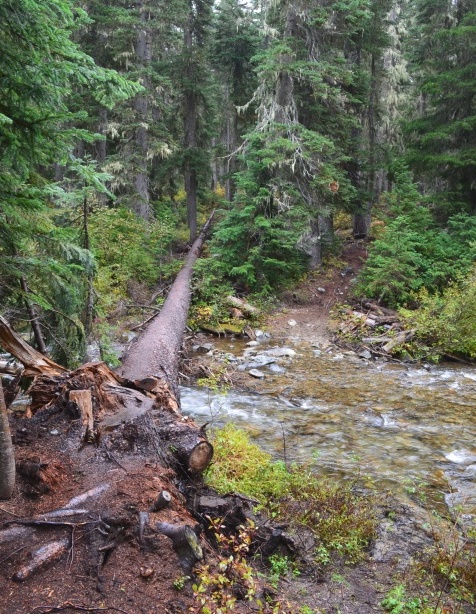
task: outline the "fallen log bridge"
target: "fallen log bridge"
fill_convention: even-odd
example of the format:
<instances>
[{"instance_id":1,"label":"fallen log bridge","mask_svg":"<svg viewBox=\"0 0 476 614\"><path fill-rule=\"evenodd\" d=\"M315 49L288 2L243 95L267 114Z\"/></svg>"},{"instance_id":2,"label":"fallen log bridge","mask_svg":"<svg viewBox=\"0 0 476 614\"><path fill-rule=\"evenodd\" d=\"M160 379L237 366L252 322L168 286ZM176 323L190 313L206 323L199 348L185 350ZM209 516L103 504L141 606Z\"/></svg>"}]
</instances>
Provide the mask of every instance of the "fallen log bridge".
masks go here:
<instances>
[{"instance_id":1,"label":"fallen log bridge","mask_svg":"<svg viewBox=\"0 0 476 614\"><path fill-rule=\"evenodd\" d=\"M178 388L179 357L190 304L190 283L193 265L199 254L207 231L212 221L213 214L191 248L184 265L178 275L160 312L149 324L129 350L118 373L113 372L105 363L88 363L71 372L66 370L32 348L0 316L0 345L24 365L24 375L34 378L28 392L31 397L31 410L33 414L40 410L65 411L80 422L80 438L83 443L93 443L124 454L140 449L142 455L157 455L162 464L185 472L202 473L209 464L213 454L213 448L197 425L181 416Z\"/></svg>"},{"instance_id":2,"label":"fallen log bridge","mask_svg":"<svg viewBox=\"0 0 476 614\"><path fill-rule=\"evenodd\" d=\"M132 345L119 372L112 371L104 362L87 363L70 372L29 346L4 318L0 317L0 346L23 364L23 376L32 379L27 392L32 399L26 416L9 416L16 460L17 483L11 499L0 506L0 592L9 594L19 613L36 610L46 567L64 568L55 589L68 604L71 596L77 596L75 574L93 583L85 599L94 607L96 590L108 601L107 593L114 594L113 605L127 606L132 595L144 601L142 581L152 575L170 577L179 563L184 569L200 559L199 532L195 535L196 521L187 508L182 490L186 484L192 485L208 466L213 456L213 447L197 424L181 414L178 386L179 358L190 302L190 283L193 265L200 252L212 216L192 246L183 267L171 288L163 307ZM117 577L129 583L127 599L117 595ZM137 581L130 582L132 561L137 561ZM67 553L70 567L74 559L74 572L65 573L64 558ZM29 591L15 588L27 584ZM186 544L193 544L192 553L187 549ZM151 600L147 611L154 609Z\"/></svg>"}]
</instances>

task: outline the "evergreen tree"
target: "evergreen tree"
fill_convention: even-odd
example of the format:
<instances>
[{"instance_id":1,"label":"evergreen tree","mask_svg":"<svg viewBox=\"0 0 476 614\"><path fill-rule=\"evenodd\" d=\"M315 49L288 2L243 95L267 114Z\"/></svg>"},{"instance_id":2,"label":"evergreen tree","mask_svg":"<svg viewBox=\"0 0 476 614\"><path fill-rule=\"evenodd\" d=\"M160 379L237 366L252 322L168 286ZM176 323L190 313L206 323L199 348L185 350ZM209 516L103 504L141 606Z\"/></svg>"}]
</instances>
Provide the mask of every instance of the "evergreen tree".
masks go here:
<instances>
[{"instance_id":1,"label":"evergreen tree","mask_svg":"<svg viewBox=\"0 0 476 614\"><path fill-rule=\"evenodd\" d=\"M418 0L414 6L415 11L413 35L408 41L411 66L418 85L415 118L406 125L409 149L407 159L423 182L425 191L433 193L437 201L441 203L440 214L443 218L458 210L476 213L476 81L474 77L476 69L476 2L472 0Z\"/></svg>"},{"instance_id":2,"label":"evergreen tree","mask_svg":"<svg viewBox=\"0 0 476 614\"><path fill-rule=\"evenodd\" d=\"M234 208L217 233L217 246L223 266L244 283L255 286L261 275L260 286L276 285L293 270L296 274L302 266L305 252L310 258L311 267L320 264L322 244L332 241L332 211L338 206L351 207L355 192L350 180L347 165L352 147L352 128L358 126L358 118L353 111L359 88L353 62L346 55L346 47L369 20L370 12L366 3L316 2L297 2L266 3L264 18L265 47L258 60L258 86L252 100L257 106L258 123L247 137L242 147L245 169L238 174ZM266 261L274 271L266 271ZM234 245L238 238L240 245Z\"/></svg>"},{"instance_id":3,"label":"evergreen tree","mask_svg":"<svg viewBox=\"0 0 476 614\"><path fill-rule=\"evenodd\" d=\"M234 192L233 173L237 170L236 159L236 152L242 142L242 136L253 127L255 106L246 104L252 97L257 84L252 59L257 54L260 45L259 26L259 14L238 0L222 0L218 6L214 29L213 43L211 49L211 61L220 83L220 97L223 102L221 106L221 124L220 141L216 147L218 158L215 163L214 185L225 177L225 198L231 202Z\"/></svg>"},{"instance_id":4,"label":"evergreen tree","mask_svg":"<svg viewBox=\"0 0 476 614\"><path fill-rule=\"evenodd\" d=\"M69 0L19 0L14 2L6 0L0 3L0 29L3 45L0 63L0 147L2 154L0 161L0 246L2 275L1 296L3 304L15 309L25 301L29 315L37 325L34 303L53 316L55 321L72 324L76 335L81 336L82 282L81 272L91 264L90 256L77 247L77 238L73 230L62 228L58 206L65 198L65 192L53 183L53 166L57 162L74 174L74 145L78 140L93 141L96 136L75 126L86 118L84 112L74 110L74 99L83 92L105 107L111 107L117 101L132 96L140 90L139 86L122 78L114 71L98 68L90 57L81 51L71 38L72 32L89 22L83 10L75 9ZM59 336L57 346L67 345L67 334L62 342Z\"/></svg>"}]
</instances>

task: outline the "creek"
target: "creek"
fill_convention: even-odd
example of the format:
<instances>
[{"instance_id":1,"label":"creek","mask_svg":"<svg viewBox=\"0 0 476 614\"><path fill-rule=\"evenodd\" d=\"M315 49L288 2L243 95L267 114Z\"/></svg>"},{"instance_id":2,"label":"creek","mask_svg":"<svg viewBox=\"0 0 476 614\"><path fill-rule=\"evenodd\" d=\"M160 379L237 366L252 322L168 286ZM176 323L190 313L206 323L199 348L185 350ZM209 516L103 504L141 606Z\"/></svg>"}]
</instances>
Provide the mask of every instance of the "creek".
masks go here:
<instances>
[{"instance_id":1,"label":"creek","mask_svg":"<svg viewBox=\"0 0 476 614\"><path fill-rule=\"evenodd\" d=\"M476 511L476 368L451 365L436 366L424 365L413 366L359 358L355 353L343 351L333 346L288 339L285 346L297 352L293 357L282 357L259 369L266 376L258 381L249 376L250 390L231 389L225 394L198 387L182 387L181 392L182 410L202 424L208 422L217 427L229 421L248 431L253 440L281 460L311 462L314 470L333 479L353 481L356 477L380 490L392 492L401 497L418 497L440 510L459 509L468 521ZM270 340L251 350L238 341L221 340L214 343L214 351L245 368L269 349L284 346L278 340Z\"/></svg>"}]
</instances>

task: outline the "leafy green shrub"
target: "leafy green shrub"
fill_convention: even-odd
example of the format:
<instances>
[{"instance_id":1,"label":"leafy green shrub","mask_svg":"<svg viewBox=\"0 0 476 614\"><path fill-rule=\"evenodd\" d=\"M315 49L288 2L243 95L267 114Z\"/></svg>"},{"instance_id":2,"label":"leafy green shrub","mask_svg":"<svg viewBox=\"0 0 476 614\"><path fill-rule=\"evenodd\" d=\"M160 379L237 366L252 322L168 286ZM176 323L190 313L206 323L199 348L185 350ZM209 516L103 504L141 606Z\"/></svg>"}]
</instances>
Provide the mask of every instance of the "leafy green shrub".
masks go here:
<instances>
[{"instance_id":1,"label":"leafy green shrub","mask_svg":"<svg viewBox=\"0 0 476 614\"><path fill-rule=\"evenodd\" d=\"M115 209L103 208L91 215L90 228L92 250L99 265L96 280L96 288L100 296L102 309L111 308L122 297L127 296L127 285L130 279L150 285L158 280L160 262L171 239L173 227L170 220L162 219L151 224L147 224L130 211L123 208Z\"/></svg>"},{"instance_id":2,"label":"leafy green shrub","mask_svg":"<svg viewBox=\"0 0 476 614\"><path fill-rule=\"evenodd\" d=\"M385 611L391 614L423 614L420 598L410 598L406 593L406 588L401 584L391 589L381 603L381 605Z\"/></svg>"},{"instance_id":3,"label":"leafy green shrub","mask_svg":"<svg viewBox=\"0 0 476 614\"><path fill-rule=\"evenodd\" d=\"M410 180L408 172L400 170L396 180L396 187L394 193L382 195L387 208L386 226L371 246L366 264L360 274L356 294L380 299L392 308L413 301L413 294L425 288L430 293L441 291L449 281L468 271L476 258L476 217L460 213L453 216L448 220L445 228L438 227L429 209Z\"/></svg>"},{"instance_id":4,"label":"leafy green shrub","mask_svg":"<svg viewBox=\"0 0 476 614\"><path fill-rule=\"evenodd\" d=\"M416 337L435 348L439 352L445 354L457 354L476 359L476 268L473 268L471 274L457 283L452 283L440 294L430 295L427 290L422 290L417 297L419 306L415 311L403 310L399 311L407 322L408 326L416 330Z\"/></svg>"}]
</instances>

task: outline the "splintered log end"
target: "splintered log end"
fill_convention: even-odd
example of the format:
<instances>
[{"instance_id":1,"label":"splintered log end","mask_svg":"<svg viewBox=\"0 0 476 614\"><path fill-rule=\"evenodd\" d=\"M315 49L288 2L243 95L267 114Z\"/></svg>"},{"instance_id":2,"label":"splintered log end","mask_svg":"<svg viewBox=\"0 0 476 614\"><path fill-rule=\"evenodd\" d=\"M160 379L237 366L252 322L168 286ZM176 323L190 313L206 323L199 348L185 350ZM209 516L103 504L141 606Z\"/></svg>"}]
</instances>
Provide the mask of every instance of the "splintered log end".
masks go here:
<instances>
[{"instance_id":1,"label":"splintered log end","mask_svg":"<svg viewBox=\"0 0 476 614\"><path fill-rule=\"evenodd\" d=\"M69 400L77 405L81 413L82 425L82 438L85 442L91 440L94 436L94 422L91 390L72 390L69 394Z\"/></svg>"},{"instance_id":2,"label":"splintered log end","mask_svg":"<svg viewBox=\"0 0 476 614\"><path fill-rule=\"evenodd\" d=\"M188 461L188 471L195 473L203 473L209 465L213 456L213 446L208 441L202 440L191 450Z\"/></svg>"}]
</instances>

